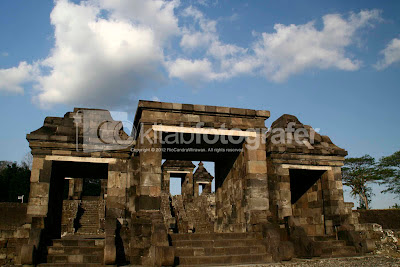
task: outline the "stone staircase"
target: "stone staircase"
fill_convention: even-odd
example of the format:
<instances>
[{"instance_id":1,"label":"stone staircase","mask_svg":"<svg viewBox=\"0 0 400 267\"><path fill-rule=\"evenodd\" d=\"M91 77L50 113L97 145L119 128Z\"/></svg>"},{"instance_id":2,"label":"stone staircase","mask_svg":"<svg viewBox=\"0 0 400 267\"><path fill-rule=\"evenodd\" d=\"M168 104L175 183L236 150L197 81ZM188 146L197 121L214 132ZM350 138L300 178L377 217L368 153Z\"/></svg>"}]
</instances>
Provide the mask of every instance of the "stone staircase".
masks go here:
<instances>
[{"instance_id":1,"label":"stone staircase","mask_svg":"<svg viewBox=\"0 0 400 267\"><path fill-rule=\"evenodd\" d=\"M185 208L186 214L189 221L192 226L193 224L193 229L195 233L210 233L214 232L214 222L209 216L207 212L204 208L199 208L199 206L194 203L186 203Z\"/></svg>"},{"instance_id":2,"label":"stone staircase","mask_svg":"<svg viewBox=\"0 0 400 267\"><path fill-rule=\"evenodd\" d=\"M193 232L198 233L210 233L214 232L215 212L213 213L209 200L210 196L204 195L198 197L189 202L184 203L181 195L177 195L172 197L172 206L177 224L178 232L181 233L189 233Z\"/></svg>"},{"instance_id":3,"label":"stone staircase","mask_svg":"<svg viewBox=\"0 0 400 267\"><path fill-rule=\"evenodd\" d=\"M94 197L92 198L87 198L82 200L80 206L78 210L78 216L77 218L78 226L77 230L75 234L80 235L96 235L101 233L100 227L99 206L99 198Z\"/></svg>"},{"instance_id":4,"label":"stone staircase","mask_svg":"<svg viewBox=\"0 0 400 267\"><path fill-rule=\"evenodd\" d=\"M175 247L175 255L180 266L216 265L225 264L252 264L272 262L272 256L267 254L265 245L263 242L261 233L188 233L186 234L171 234L172 245Z\"/></svg>"},{"instance_id":5,"label":"stone staircase","mask_svg":"<svg viewBox=\"0 0 400 267\"><path fill-rule=\"evenodd\" d=\"M47 263L42 263L37 266L62 266L66 267L68 266L72 267L97 266L102 266L104 257L104 239L91 239L75 238L72 237L68 238L56 239L52 241L52 246L48 247Z\"/></svg>"},{"instance_id":6,"label":"stone staircase","mask_svg":"<svg viewBox=\"0 0 400 267\"><path fill-rule=\"evenodd\" d=\"M326 235L324 236L313 236L312 239L314 242L314 247L318 249L319 249L322 258L341 257L352 256L356 256L357 254L356 250L354 246L348 246L346 245L346 241L342 240L336 240L336 236L334 235Z\"/></svg>"}]
</instances>

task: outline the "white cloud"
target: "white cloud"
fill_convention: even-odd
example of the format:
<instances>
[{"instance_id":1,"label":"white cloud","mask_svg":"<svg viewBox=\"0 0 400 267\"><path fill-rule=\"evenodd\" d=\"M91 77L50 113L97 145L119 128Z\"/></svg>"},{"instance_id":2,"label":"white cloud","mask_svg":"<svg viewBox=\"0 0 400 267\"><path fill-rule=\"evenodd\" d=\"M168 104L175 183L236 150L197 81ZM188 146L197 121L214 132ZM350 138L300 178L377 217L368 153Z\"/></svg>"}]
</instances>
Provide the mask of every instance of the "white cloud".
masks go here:
<instances>
[{"instance_id":1,"label":"white cloud","mask_svg":"<svg viewBox=\"0 0 400 267\"><path fill-rule=\"evenodd\" d=\"M122 19L145 25L152 29L155 33L155 37L163 41L171 36L179 34L180 30L178 26L178 19L174 13L174 9L178 7L181 1L177 0L168 1L162 0L121 0L117 1L113 0L92 0L100 3L100 6L105 9L111 11L111 18Z\"/></svg>"},{"instance_id":2,"label":"white cloud","mask_svg":"<svg viewBox=\"0 0 400 267\"><path fill-rule=\"evenodd\" d=\"M3 91L11 93L23 94L25 89L21 86L25 83L32 81L37 71L37 64L31 65L25 62L21 62L18 67L8 68L10 69L0 69L0 91Z\"/></svg>"},{"instance_id":3,"label":"white cloud","mask_svg":"<svg viewBox=\"0 0 400 267\"><path fill-rule=\"evenodd\" d=\"M285 81L290 76L299 73L311 68L318 68L322 69L333 68L349 71L353 71L360 68L361 62L346 55L345 48L349 46L354 40L356 31L362 27L369 25L372 21L380 19L380 12L376 10L370 11L362 11L357 14L351 14L349 18L345 19L338 14L331 14L323 16L323 30L318 30L315 26L314 21L301 25L288 25L276 24L274 27L276 33L262 33L262 37L255 43L254 48L256 66L261 67L263 73L270 79L277 82Z\"/></svg>"},{"instance_id":4,"label":"white cloud","mask_svg":"<svg viewBox=\"0 0 400 267\"><path fill-rule=\"evenodd\" d=\"M2 52L1 55L4 57L6 57L10 55L6 52Z\"/></svg>"},{"instance_id":5,"label":"white cloud","mask_svg":"<svg viewBox=\"0 0 400 267\"><path fill-rule=\"evenodd\" d=\"M302 25L289 25L275 24L275 32L257 34L249 47L241 47L233 43L224 42L218 31L218 20L209 19L197 9L191 6L183 9L178 16L174 13L180 4L179 0L88 0L75 4L68 0L56 0L51 16L55 43L47 58L31 65L22 61L17 68L0 69L0 90L11 92L22 93L24 83L34 82L34 101L43 106L54 104L63 104L93 106L112 108L130 105L134 97L143 90L156 86L164 81L163 71L167 71L170 78L178 78L193 86L197 86L203 82L226 80L239 75L263 75L272 81L281 82L294 75L313 68L325 69L334 68L349 71L357 70L361 66L361 62L347 55L346 50L357 36L357 30L370 24L380 16L379 10L363 11L345 18L338 14L330 14L323 17L323 27L319 31L313 21ZM172 45L173 36L180 38L180 49ZM388 58L393 58L388 45ZM382 65L389 64L384 52L385 58Z\"/></svg>"},{"instance_id":6,"label":"white cloud","mask_svg":"<svg viewBox=\"0 0 400 267\"><path fill-rule=\"evenodd\" d=\"M34 101L43 106L61 103L65 104L109 107L119 107L130 104L132 98L143 89L160 83L163 79L160 69L164 63L163 42L178 31L177 20L174 16L173 9L178 5L177 1L146 0L138 1L126 1L90 0L75 4L67 0L57 0L51 14L51 23L54 27L54 33L55 45L48 57L39 63L41 72L32 77L28 70L33 67L24 62L17 68L6 69L0 70L2 75L7 76L7 80L3 79L0 83L0 87L4 90L19 92L23 91L21 83L33 78L36 82L34 94Z\"/></svg>"},{"instance_id":7,"label":"white cloud","mask_svg":"<svg viewBox=\"0 0 400 267\"><path fill-rule=\"evenodd\" d=\"M180 78L193 86L197 86L200 82L205 81L209 81L214 79L216 75L212 70L212 66L211 62L206 59L200 60L191 60L179 58L171 63L170 61L168 68L170 77Z\"/></svg>"},{"instance_id":8,"label":"white cloud","mask_svg":"<svg viewBox=\"0 0 400 267\"><path fill-rule=\"evenodd\" d=\"M346 48L353 44L357 31L363 27L370 26L375 21L380 20L380 10L362 11L356 14L352 12L347 19L338 14L328 14L322 18L323 24L322 30L317 29L314 21L299 25L286 25L278 24L274 25L275 33L262 33L258 35L253 34L257 39L250 48L245 48L222 42L217 31L217 22L206 18L203 13L193 7L184 9L183 16L194 18L194 24L198 23L198 29L192 26L185 29L180 45L186 52L195 50L204 52L202 59L192 60L188 57L183 61L179 56L176 64L169 64L170 68L174 66L173 73L170 72L170 77L178 77L190 83L226 79L239 75L257 73L263 75L268 79L277 82L283 82L291 76L313 68L325 69L332 68L348 71L353 71L359 69L362 62L347 55ZM200 72L193 72L181 67L183 63L192 66L188 69L200 68Z\"/></svg>"},{"instance_id":9,"label":"white cloud","mask_svg":"<svg viewBox=\"0 0 400 267\"><path fill-rule=\"evenodd\" d=\"M42 62L43 66L49 67L50 71L49 75L43 75L38 78L38 86L39 93L35 99L41 104L51 104L62 103L73 104L78 103L88 105L95 103L102 106L114 106L127 103L134 94L146 86L151 79L157 79L159 66L163 59L162 51L151 29L142 25L136 25L129 23L125 20L111 19L105 19L98 17L101 11L99 7L87 4L76 5L66 1L58 1L51 15L51 21L55 28L55 46L51 55Z\"/></svg>"},{"instance_id":10,"label":"white cloud","mask_svg":"<svg viewBox=\"0 0 400 267\"><path fill-rule=\"evenodd\" d=\"M182 15L193 19L193 24L183 29L183 35L180 44L183 50L190 54L194 51L204 51L204 58L200 59L185 59L180 57L166 64L170 77L179 78L193 86L198 86L203 82L227 79L237 74L236 71L240 71L240 68L235 69L231 66L236 64L236 61L247 52L247 49L242 48L233 44L227 44L221 41L217 31L217 21L213 20L207 19L202 12L192 6L183 10Z\"/></svg>"},{"instance_id":11,"label":"white cloud","mask_svg":"<svg viewBox=\"0 0 400 267\"><path fill-rule=\"evenodd\" d=\"M379 70L382 70L393 64L397 62L400 62L400 39L396 38L394 38L380 53L383 55L383 59L381 59L376 65L375 63L375 68Z\"/></svg>"}]
</instances>

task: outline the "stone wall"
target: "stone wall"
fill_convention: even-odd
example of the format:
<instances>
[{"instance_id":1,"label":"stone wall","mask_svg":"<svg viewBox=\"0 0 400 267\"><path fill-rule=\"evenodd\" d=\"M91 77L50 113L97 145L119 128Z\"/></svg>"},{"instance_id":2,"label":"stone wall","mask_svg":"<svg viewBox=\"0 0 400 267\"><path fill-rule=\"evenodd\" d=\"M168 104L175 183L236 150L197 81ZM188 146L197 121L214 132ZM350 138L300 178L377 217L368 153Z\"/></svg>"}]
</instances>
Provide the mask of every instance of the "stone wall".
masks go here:
<instances>
[{"instance_id":1,"label":"stone wall","mask_svg":"<svg viewBox=\"0 0 400 267\"><path fill-rule=\"evenodd\" d=\"M76 218L78 212L78 208L80 203L80 200L64 200L63 203L62 213L61 230L62 236L69 234L73 234L75 231L74 225L74 221Z\"/></svg>"},{"instance_id":2,"label":"stone wall","mask_svg":"<svg viewBox=\"0 0 400 267\"><path fill-rule=\"evenodd\" d=\"M3 265L15 263L19 259L16 259L17 255L17 251L21 248L22 244L26 243L29 236L29 228L25 228L24 225L26 222L26 216L27 204L19 203L0 203L0 265L3 266Z\"/></svg>"},{"instance_id":3,"label":"stone wall","mask_svg":"<svg viewBox=\"0 0 400 267\"><path fill-rule=\"evenodd\" d=\"M243 201L244 199L244 179L246 175L246 165L244 152L242 152L236 160L222 184L216 191L216 214L217 218L216 229L217 232L246 232L246 225L244 205Z\"/></svg>"},{"instance_id":4,"label":"stone wall","mask_svg":"<svg viewBox=\"0 0 400 267\"><path fill-rule=\"evenodd\" d=\"M359 223L363 224L364 223L375 223L381 225L383 229L400 229L400 209L383 209L379 210L362 210L352 211L359 214Z\"/></svg>"},{"instance_id":5,"label":"stone wall","mask_svg":"<svg viewBox=\"0 0 400 267\"><path fill-rule=\"evenodd\" d=\"M20 226L24 224L26 222L26 218L27 204L25 203L6 203L2 202L4 203L0 203L0 214L3 216L0 216L0 229L4 230L15 229Z\"/></svg>"},{"instance_id":6,"label":"stone wall","mask_svg":"<svg viewBox=\"0 0 400 267\"><path fill-rule=\"evenodd\" d=\"M306 230L308 235L313 236L320 235L324 235L323 200L322 195L321 180L318 180L315 184L311 186L309 190L302 196L298 199L296 203L292 205L293 209L293 216L297 219L299 224Z\"/></svg>"}]
</instances>

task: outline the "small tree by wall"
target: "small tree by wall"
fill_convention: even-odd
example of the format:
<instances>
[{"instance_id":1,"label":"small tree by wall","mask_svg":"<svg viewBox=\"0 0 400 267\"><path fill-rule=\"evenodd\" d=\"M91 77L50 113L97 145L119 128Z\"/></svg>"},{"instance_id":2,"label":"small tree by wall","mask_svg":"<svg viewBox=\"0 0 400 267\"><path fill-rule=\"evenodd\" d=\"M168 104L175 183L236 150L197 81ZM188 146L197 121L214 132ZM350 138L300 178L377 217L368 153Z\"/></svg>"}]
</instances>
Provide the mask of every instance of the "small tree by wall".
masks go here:
<instances>
[{"instance_id":1,"label":"small tree by wall","mask_svg":"<svg viewBox=\"0 0 400 267\"><path fill-rule=\"evenodd\" d=\"M357 158L349 158L345 159L344 166L342 169L343 173L343 184L351 188L350 194L354 197L358 197L360 202L360 207L362 208L369 209L372 195L373 195L371 185L372 183L377 182L381 179L380 173L377 167L375 159L369 155L365 155Z\"/></svg>"},{"instance_id":2,"label":"small tree by wall","mask_svg":"<svg viewBox=\"0 0 400 267\"><path fill-rule=\"evenodd\" d=\"M386 189L381 193L392 193L397 194L397 197L400 198L400 151L398 151L393 154L389 156L385 157L382 157L379 162L379 167L382 174L383 180L380 184L386 185Z\"/></svg>"}]
</instances>

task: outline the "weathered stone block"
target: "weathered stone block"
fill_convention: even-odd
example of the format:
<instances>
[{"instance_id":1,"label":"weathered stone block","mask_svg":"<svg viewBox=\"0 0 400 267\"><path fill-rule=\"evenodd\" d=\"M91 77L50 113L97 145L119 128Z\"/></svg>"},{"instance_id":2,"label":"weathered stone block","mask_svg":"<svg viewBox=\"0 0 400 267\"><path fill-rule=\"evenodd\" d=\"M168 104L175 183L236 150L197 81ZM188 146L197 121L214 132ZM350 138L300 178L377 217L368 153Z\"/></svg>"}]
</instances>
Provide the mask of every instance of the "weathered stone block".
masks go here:
<instances>
[{"instance_id":1,"label":"weathered stone block","mask_svg":"<svg viewBox=\"0 0 400 267\"><path fill-rule=\"evenodd\" d=\"M248 165L248 173L267 173L267 169L266 162L264 161L250 161L246 164Z\"/></svg>"},{"instance_id":2,"label":"weathered stone block","mask_svg":"<svg viewBox=\"0 0 400 267\"><path fill-rule=\"evenodd\" d=\"M36 183L31 183L30 194L31 197L48 197L50 185L49 183L43 183L40 182Z\"/></svg>"}]
</instances>

